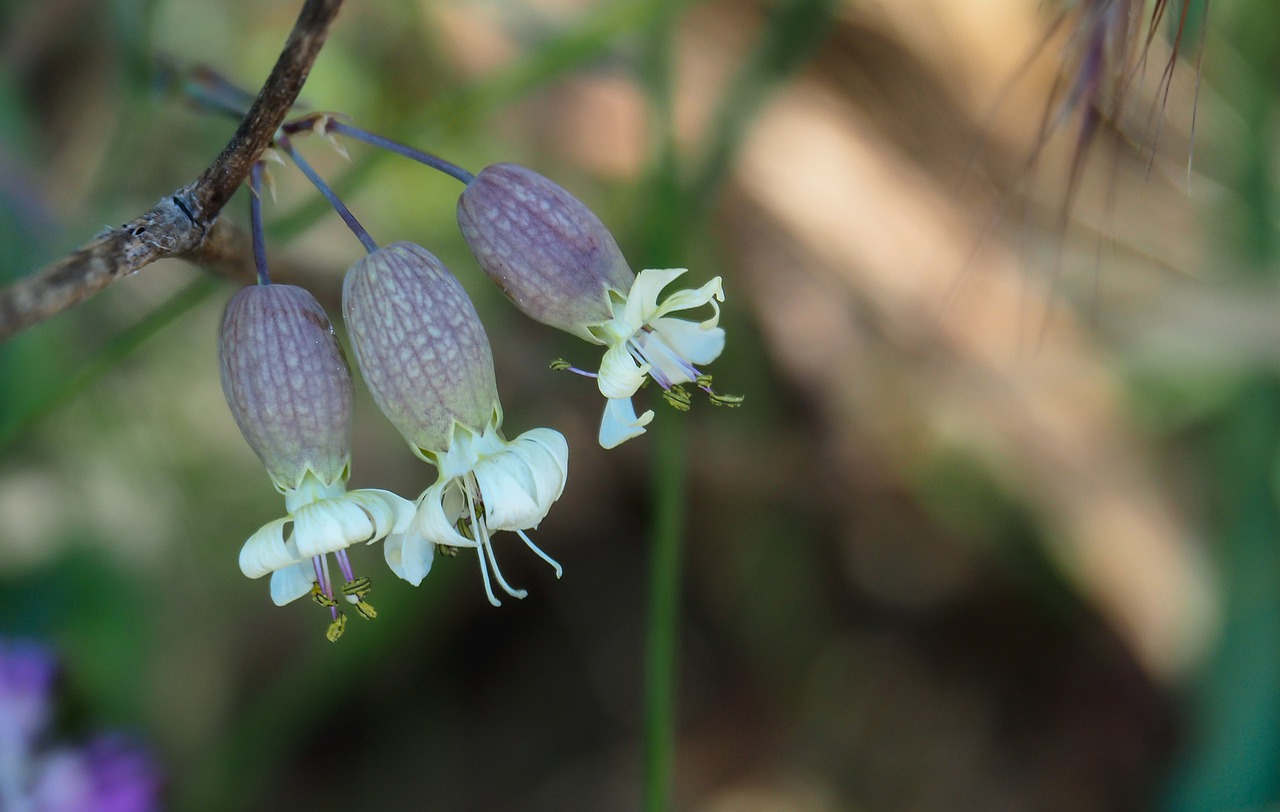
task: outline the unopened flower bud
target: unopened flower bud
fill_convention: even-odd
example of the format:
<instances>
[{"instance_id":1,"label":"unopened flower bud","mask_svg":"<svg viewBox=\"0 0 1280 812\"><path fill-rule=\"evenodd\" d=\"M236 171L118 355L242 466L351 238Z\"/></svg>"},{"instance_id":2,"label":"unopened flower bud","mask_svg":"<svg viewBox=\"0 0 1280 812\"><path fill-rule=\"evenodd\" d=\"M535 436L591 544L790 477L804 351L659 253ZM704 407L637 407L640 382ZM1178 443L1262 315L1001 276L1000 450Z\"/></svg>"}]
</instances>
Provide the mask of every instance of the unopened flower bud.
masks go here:
<instances>
[{"instance_id":1,"label":"unopened flower bud","mask_svg":"<svg viewBox=\"0 0 1280 812\"><path fill-rule=\"evenodd\" d=\"M443 452L449 449L455 423L479 429L492 422L500 412L490 345L475 310L458 280L425 248L400 241L363 256L348 272L343 288L344 315L360 370L379 407L418 453Z\"/></svg>"},{"instance_id":2,"label":"unopened flower bud","mask_svg":"<svg viewBox=\"0 0 1280 812\"><path fill-rule=\"evenodd\" d=\"M234 296L226 308L220 339L220 356L223 387L229 407L248 444L260 458L280 492L299 488L308 470L327 486L343 478L348 464L353 395L349 368L324 310L311 294L299 287L272 284L246 287Z\"/></svg>"},{"instance_id":3,"label":"unopened flower bud","mask_svg":"<svg viewBox=\"0 0 1280 812\"><path fill-rule=\"evenodd\" d=\"M522 312L538 321L593 341L587 327L609 321L613 316L609 292L625 295L635 279L613 236L595 214L563 188L539 174L520 166L501 162L484 168L461 194L458 204L458 220L462 233L479 265Z\"/></svg>"}]
</instances>

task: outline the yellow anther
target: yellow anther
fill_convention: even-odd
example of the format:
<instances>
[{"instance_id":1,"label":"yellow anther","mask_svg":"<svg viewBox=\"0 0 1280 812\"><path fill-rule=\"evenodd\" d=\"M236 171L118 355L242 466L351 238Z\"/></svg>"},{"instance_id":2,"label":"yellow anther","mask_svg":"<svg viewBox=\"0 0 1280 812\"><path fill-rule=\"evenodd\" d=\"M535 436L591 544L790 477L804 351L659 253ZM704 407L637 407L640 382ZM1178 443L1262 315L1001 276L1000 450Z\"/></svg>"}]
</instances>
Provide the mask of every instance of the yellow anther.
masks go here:
<instances>
[{"instance_id":1,"label":"yellow anther","mask_svg":"<svg viewBox=\"0 0 1280 812\"><path fill-rule=\"evenodd\" d=\"M368 594L371 590L371 581L368 577L362 576L345 583L342 590L343 594L347 596L354 596L358 598Z\"/></svg>"},{"instance_id":2,"label":"yellow anther","mask_svg":"<svg viewBox=\"0 0 1280 812\"><path fill-rule=\"evenodd\" d=\"M690 409L691 399L688 393L680 386L673 386L663 392L664 399L673 407L681 411L687 411Z\"/></svg>"},{"instance_id":3,"label":"yellow anther","mask_svg":"<svg viewBox=\"0 0 1280 812\"><path fill-rule=\"evenodd\" d=\"M353 604L354 610L367 620L371 620L377 617L377 613L374 607L366 601L361 600Z\"/></svg>"},{"instance_id":4,"label":"yellow anther","mask_svg":"<svg viewBox=\"0 0 1280 812\"><path fill-rule=\"evenodd\" d=\"M336 601L324 593L318 584L313 584L311 591L311 597L314 602L323 607L327 608L331 608L338 605Z\"/></svg>"},{"instance_id":5,"label":"yellow anther","mask_svg":"<svg viewBox=\"0 0 1280 812\"><path fill-rule=\"evenodd\" d=\"M566 371L571 369L572 365L566 360L561 358L557 358L550 362L549 367L555 371Z\"/></svg>"},{"instance_id":6,"label":"yellow anther","mask_svg":"<svg viewBox=\"0 0 1280 812\"><path fill-rule=\"evenodd\" d=\"M459 553L459 548L443 544L437 544L436 549L439 554L446 557L456 557Z\"/></svg>"},{"instance_id":7,"label":"yellow anther","mask_svg":"<svg viewBox=\"0 0 1280 812\"><path fill-rule=\"evenodd\" d=\"M339 613L329 626L326 633L326 638L331 642L336 642L342 635L345 629L346 621L346 615Z\"/></svg>"},{"instance_id":8,"label":"yellow anther","mask_svg":"<svg viewBox=\"0 0 1280 812\"><path fill-rule=\"evenodd\" d=\"M707 397L713 405L731 408L735 408L741 405L744 400L744 396L740 395L733 395L710 392Z\"/></svg>"}]
</instances>

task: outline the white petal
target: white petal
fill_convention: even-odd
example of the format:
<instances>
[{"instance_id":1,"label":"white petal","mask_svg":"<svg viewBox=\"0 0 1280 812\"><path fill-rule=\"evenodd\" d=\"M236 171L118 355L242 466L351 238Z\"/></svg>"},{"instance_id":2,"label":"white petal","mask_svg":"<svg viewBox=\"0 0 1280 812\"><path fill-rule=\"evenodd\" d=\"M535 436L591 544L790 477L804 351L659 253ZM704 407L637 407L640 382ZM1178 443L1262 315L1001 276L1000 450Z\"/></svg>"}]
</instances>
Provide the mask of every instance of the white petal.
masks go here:
<instances>
[{"instance_id":1,"label":"white petal","mask_svg":"<svg viewBox=\"0 0 1280 812\"><path fill-rule=\"evenodd\" d=\"M692 366L689 360L679 354L655 333L642 332L638 337L641 351L651 363L650 376L664 387L691 382L697 377L698 370Z\"/></svg>"},{"instance_id":2,"label":"white petal","mask_svg":"<svg viewBox=\"0 0 1280 812\"><path fill-rule=\"evenodd\" d=\"M568 451L567 441L560 433L548 428L538 428L523 433L511 443L515 451L523 455L535 478L537 488L535 498L546 510L562 493L567 479Z\"/></svg>"},{"instance_id":3,"label":"white petal","mask_svg":"<svg viewBox=\"0 0 1280 812\"><path fill-rule=\"evenodd\" d=\"M348 497L366 509L374 523L374 533L370 543L391 533L406 531L411 523L416 512L415 503L389 491L377 489L361 489L349 493Z\"/></svg>"},{"instance_id":4,"label":"white petal","mask_svg":"<svg viewBox=\"0 0 1280 812\"><path fill-rule=\"evenodd\" d=\"M645 269L638 274L628 294L623 318L634 330L638 329L656 315L660 315L657 300L663 289L677 278L687 272L687 269Z\"/></svg>"},{"instance_id":5,"label":"white petal","mask_svg":"<svg viewBox=\"0 0 1280 812\"><path fill-rule=\"evenodd\" d=\"M568 448L566 439L557 431L547 428L536 428L521 434L516 441L533 443L542 446L559 468L562 492L564 482L567 478L568 470ZM557 492L553 499L558 499L561 493Z\"/></svg>"},{"instance_id":6,"label":"white petal","mask_svg":"<svg viewBox=\"0 0 1280 812\"><path fill-rule=\"evenodd\" d=\"M527 462L519 454L505 453L486 458L476 466L474 474L480 488L486 511L486 523L491 531L503 529L511 530L535 527L546 513L546 509L541 509L536 499L536 485L534 476Z\"/></svg>"},{"instance_id":7,"label":"white petal","mask_svg":"<svg viewBox=\"0 0 1280 812\"><path fill-rule=\"evenodd\" d=\"M659 318L653 324L654 332L680 357L694 364L707 364L717 359L723 350L725 342L725 331L718 327L706 328L699 324L681 319L669 318Z\"/></svg>"},{"instance_id":8,"label":"white petal","mask_svg":"<svg viewBox=\"0 0 1280 812\"><path fill-rule=\"evenodd\" d=\"M710 305L714 312L713 316L702 324L707 328L714 327L718 323L719 311L718 302L724 301L724 297L721 277L716 277L695 290L679 290L667 297L662 304L646 315L645 323L652 323L654 319L676 311L692 309L705 305Z\"/></svg>"},{"instance_id":9,"label":"white petal","mask_svg":"<svg viewBox=\"0 0 1280 812\"><path fill-rule=\"evenodd\" d=\"M651 422L655 413L650 409L637 418L630 398L608 399L603 416L598 439L602 448L608 449L616 447L627 440L645 433L645 426Z\"/></svg>"},{"instance_id":10,"label":"white petal","mask_svg":"<svg viewBox=\"0 0 1280 812\"><path fill-rule=\"evenodd\" d=\"M242 572L249 578L257 578L298 562L301 558L291 536L287 543L283 534L283 527L292 520L288 516L271 522L263 526L247 540L240 553L239 561Z\"/></svg>"},{"instance_id":11,"label":"white petal","mask_svg":"<svg viewBox=\"0 0 1280 812\"><path fill-rule=\"evenodd\" d=\"M414 586L418 586L430 571L435 553L435 545L414 530L406 533L395 533L389 536L384 543L384 554L388 565L394 573Z\"/></svg>"},{"instance_id":12,"label":"white petal","mask_svg":"<svg viewBox=\"0 0 1280 812\"><path fill-rule=\"evenodd\" d=\"M412 529L431 543L457 547L475 547L476 543L460 534L454 526L466 511L465 504L460 485L457 480L451 479L437 482L426 491L419 503L418 512Z\"/></svg>"},{"instance_id":13,"label":"white petal","mask_svg":"<svg viewBox=\"0 0 1280 812\"><path fill-rule=\"evenodd\" d=\"M626 349L623 343L611 347L606 351L597 380L599 390L606 398L630 398L639 389L649 369L648 365L639 365Z\"/></svg>"},{"instance_id":14,"label":"white petal","mask_svg":"<svg viewBox=\"0 0 1280 812\"><path fill-rule=\"evenodd\" d=\"M282 606L309 593L315 580L315 573L313 564L308 560L274 571L270 580L270 593L273 601L277 606Z\"/></svg>"},{"instance_id":15,"label":"white petal","mask_svg":"<svg viewBox=\"0 0 1280 812\"><path fill-rule=\"evenodd\" d=\"M307 558L340 550L354 543L369 540L374 534L374 524L366 510L359 504L344 498L322 500L299 508L294 515L294 534L300 557Z\"/></svg>"}]
</instances>

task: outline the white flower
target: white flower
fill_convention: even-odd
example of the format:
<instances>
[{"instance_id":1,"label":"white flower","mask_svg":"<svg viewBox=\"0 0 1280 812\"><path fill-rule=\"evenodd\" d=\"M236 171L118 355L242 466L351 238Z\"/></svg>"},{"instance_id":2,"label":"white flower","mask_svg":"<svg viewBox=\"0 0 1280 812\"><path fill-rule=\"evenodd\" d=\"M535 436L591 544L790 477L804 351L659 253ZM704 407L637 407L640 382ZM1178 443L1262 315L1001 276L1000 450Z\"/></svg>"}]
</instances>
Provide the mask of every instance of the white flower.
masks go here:
<instances>
[{"instance_id":1,"label":"white flower","mask_svg":"<svg viewBox=\"0 0 1280 812\"><path fill-rule=\"evenodd\" d=\"M520 599L528 593L513 588L501 574L492 545L492 533L503 529L516 533L530 549L554 568L558 579L563 572L559 564L537 547L524 531L536 528L563 491L567 475L568 449L564 436L546 427L527 431L512 441L504 440L494 421L479 433L456 422L448 451L429 455L439 470L438 480L421 495L411 526L390 535L383 545L386 559L393 572L417 586L430 571L436 548L476 548L486 593L491 605L501 605L491 586L490 570L504 592Z\"/></svg>"},{"instance_id":2,"label":"white flower","mask_svg":"<svg viewBox=\"0 0 1280 812\"><path fill-rule=\"evenodd\" d=\"M458 201L458 220L461 231L478 264L519 310L538 321L608 348L599 373L577 369L559 359L551 366L598 379L598 387L608 400L599 432L599 444L608 449L643 433L655 414L650 410L637 417L630 399L649 376L662 387L665 399L677 409L689 409L690 399L682 384L695 384L717 405L738 406L743 398L714 392L707 377L694 365L711 363L723 351L725 336L719 325L719 303L725 300L719 276L697 290L680 290L659 303L661 290L687 270L645 270L635 276L608 228L584 204L556 183L526 168L504 162L486 167L468 184ZM699 324L667 315L706 305L714 310L712 317Z\"/></svg>"},{"instance_id":3,"label":"white flower","mask_svg":"<svg viewBox=\"0 0 1280 812\"><path fill-rule=\"evenodd\" d=\"M721 277L716 277L697 290L678 290L659 303L659 296L666 286L685 273L686 269L646 270L637 275L628 295L621 297L614 294L612 320L590 328L593 340L607 347L597 379L599 389L608 400L599 433L601 447L611 448L645 432L645 426L654 418L652 409L637 417L630 400L648 376L667 392L686 383L693 383L716 398L697 365L713 362L724 349L725 333L719 326L719 303L724 301ZM697 308L708 304L713 310L711 317L699 323L667 316L671 313Z\"/></svg>"},{"instance_id":4,"label":"white flower","mask_svg":"<svg viewBox=\"0 0 1280 812\"><path fill-rule=\"evenodd\" d=\"M333 599L338 593L366 618L377 614L364 598L368 591L368 578L356 578L344 549L354 544L374 542L397 530L407 527L413 515L412 503L388 491L372 489L345 491L345 477L327 486L308 470L298 488L284 490L287 515L263 526L248 539L240 552L240 567L246 576L254 579L271 574L270 589L273 602L282 606L307 594L332 610L335 622L339 616ZM327 555L333 553L343 577L342 586L336 587L330 575ZM293 525L286 536L284 528Z\"/></svg>"}]
</instances>

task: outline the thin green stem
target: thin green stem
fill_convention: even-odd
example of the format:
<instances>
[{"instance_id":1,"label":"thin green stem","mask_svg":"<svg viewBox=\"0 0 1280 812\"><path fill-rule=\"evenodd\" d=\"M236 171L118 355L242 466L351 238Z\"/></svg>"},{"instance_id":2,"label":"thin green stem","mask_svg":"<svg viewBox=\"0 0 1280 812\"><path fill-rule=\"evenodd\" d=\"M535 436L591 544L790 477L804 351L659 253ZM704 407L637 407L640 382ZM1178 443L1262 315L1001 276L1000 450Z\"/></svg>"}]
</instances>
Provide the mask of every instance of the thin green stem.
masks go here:
<instances>
[{"instance_id":1,"label":"thin green stem","mask_svg":"<svg viewBox=\"0 0 1280 812\"><path fill-rule=\"evenodd\" d=\"M304 158L294 150L290 141L285 135L278 135L276 142L328 202L369 253L379 250L377 244L333 190Z\"/></svg>"},{"instance_id":2,"label":"thin green stem","mask_svg":"<svg viewBox=\"0 0 1280 812\"><path fill-rule=\"evenodd\" d=\"M684 463L684 420L672 420L655 433L655 463L653 476L654 514L650 556L650 597L646 659L644 767L644 809L648 812L662 812L670 808L676 731L676 699L679 597L681 579L682 537L686 506L685 494L687 475Z\"/></svg>"},{"instance_id":3,"label":"thin green stem","mask_svg":"<svg viewBox=\"0 0 1280 812\"><path fill-rule=\"evenodd\" d=\"M327 126L328 131L353 138L413 160L455 178L465 185L469 185L475 177L471 172L440 157L375 134L334 119Z\"/></svg>"},{"instance_id":4,"label":"thin green stem","mask_svg":"<svg viewBox=\"0 0 1280 812\"><path fill-rule=\"evenodd\" d=\"M656 431L652 490L654 510L650 557L650 593L645 693L643 809L647 812L663 812L671 808L676 742L680 589L687 474L684 459L684 421L673 420ZM672 39L679 4L671 0L662 0L650 24L642 71L649 102L650 133L654 147L650 180L650 202L646 226L648 259L657 267L669 265L682 253L688 231L684 218L684 197L679 190L673 120Z\"/></svg>"},{"instance_id":5,"label":"thin green stem","mask_svg":"<svg viewBox=\"0 0 1280 812\"><path fill-rule=\"evenodd\" d=\"M257 280L259 285L269 285L270 281L267 263L265 240L263 225L261 198L261 190L263 171L263 161L257 161L253 166L250 173L250 195L251 235Z\"/></svg>"}]
</instances>

